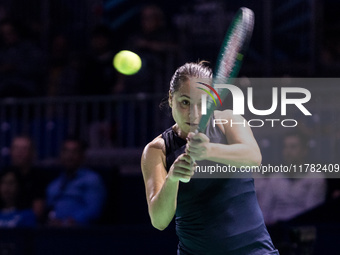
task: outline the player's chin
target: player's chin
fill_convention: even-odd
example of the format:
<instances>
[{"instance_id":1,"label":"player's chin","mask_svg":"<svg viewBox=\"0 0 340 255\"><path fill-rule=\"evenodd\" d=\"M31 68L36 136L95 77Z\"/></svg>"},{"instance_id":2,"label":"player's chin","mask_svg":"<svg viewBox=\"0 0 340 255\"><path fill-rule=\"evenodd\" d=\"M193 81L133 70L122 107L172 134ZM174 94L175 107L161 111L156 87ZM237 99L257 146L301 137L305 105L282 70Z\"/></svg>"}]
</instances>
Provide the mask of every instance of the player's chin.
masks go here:
<instances>
[{"instance_id":1,"label":"player's chin","mask_svg":"<svg viewBox=\"0 0 340 255\"><path fill-rule=\"evenodd\" d=\"M181 128L183 132L184 131L186 133L192 132L189 130L191 130L190 125L190 123L189 125L186 121L185 124L184 122Z\"/></svg>"}]
</instances>

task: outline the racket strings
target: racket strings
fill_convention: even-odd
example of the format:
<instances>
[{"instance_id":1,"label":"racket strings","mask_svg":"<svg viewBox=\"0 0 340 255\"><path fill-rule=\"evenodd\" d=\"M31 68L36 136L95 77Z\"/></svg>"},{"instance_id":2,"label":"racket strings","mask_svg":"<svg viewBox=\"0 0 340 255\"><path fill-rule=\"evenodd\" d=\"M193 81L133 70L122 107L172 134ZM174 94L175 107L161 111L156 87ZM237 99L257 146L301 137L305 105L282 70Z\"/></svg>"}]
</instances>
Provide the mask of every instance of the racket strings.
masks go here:
<instances>
[{"instance_id":1,"label":"racket strings","mask_svg":"<svg viewBox=\"0 0 340 255\"><path fill-rule=\"evenodd\" d=\"M219 79L219 82L223 82L230 77L232 73L235 66L237 65L239 52L242 46L245 39L245 26L241 23L239 23L232 32L231 37L226 46L225 47L225 53L222 58L221 63L221 67L224 67L219 69L216 75L216 78Z\"/></svg>"},{"instance_id":2,"label":"racket strings","mask_svg":"<svg viewBox=\"0 0 340 255\"><path fill-rule=\"evenodd\" d=\"M239 10L236 16L231 25L224 40L219 56L218 63L214 73L212 87L216 84L223 84L232 82L232 78L236 78L237 75L243 60L243 55L246 50L252 34L254 23L254 13L249 9L244 7ZM216 107L212 100L207 99L207 103L206 114L202 116L199 124L198 131L203 131L207 124ZM218 93L222 101L228 95L229 89L219 89Z\"/></svg>"}]
</instances>

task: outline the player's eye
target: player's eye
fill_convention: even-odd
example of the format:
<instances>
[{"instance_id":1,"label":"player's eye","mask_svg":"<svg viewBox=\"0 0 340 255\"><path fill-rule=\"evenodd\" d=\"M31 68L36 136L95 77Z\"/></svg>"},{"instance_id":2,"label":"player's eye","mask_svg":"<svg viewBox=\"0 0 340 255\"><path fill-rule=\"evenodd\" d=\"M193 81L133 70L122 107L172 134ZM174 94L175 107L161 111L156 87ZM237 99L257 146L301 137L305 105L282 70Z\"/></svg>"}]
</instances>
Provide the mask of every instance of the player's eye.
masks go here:
<instances>
[{"instance_id":1,"label":"player's eye","mask_svg":"<svg viewBox=\"0 0 340 255\"><path fill-rule=\"evenodd\" d=\"M186 106L190 105L190 101L188 100L184 100L183 99L182 104Z\"/></svg>"}]
</instances>

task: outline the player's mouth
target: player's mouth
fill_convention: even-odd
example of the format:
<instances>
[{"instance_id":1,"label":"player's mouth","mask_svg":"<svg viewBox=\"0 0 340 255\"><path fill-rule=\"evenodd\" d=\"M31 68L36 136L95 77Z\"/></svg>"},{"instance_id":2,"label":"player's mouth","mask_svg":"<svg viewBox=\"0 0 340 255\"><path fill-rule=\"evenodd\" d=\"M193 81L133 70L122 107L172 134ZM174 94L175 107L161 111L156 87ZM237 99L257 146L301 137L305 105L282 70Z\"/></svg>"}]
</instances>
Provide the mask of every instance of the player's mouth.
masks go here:
<instances>
[{"instance_id":1,"label":"player's mouth","mask_svg":"<svg viewBox=\"0 0 340 255\"><path fill-rule=\"evenodd\" d=\"M186 122L186 124L190 126L197 127L198 125L198 123L194 123Z\"/></svg>"}]
</instances>

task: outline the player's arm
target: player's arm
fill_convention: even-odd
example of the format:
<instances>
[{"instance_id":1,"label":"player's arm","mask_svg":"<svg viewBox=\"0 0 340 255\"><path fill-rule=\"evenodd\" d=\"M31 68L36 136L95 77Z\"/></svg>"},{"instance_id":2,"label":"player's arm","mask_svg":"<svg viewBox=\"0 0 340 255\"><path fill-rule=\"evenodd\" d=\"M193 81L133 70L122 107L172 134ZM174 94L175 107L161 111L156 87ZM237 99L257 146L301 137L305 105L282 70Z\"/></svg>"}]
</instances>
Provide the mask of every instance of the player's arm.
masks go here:
<instances>
[{"instance_id":1,"label":"player's arm","mask_svg":"<svg viewBox=\"0 0 340 255\"><path fill-rule=\"evenodd\" d=\"M210 160L219 163L232 165L237 167L244 166L250 166L259 165L262 159L260 150L250 128L242 116L238 115L233 115L231 110L227 110L223 111L215 111L215 119L229 120L220 122L224 124L218 124L214 127L221 129L227 138L228 144L222 144L210 143L209 139L205 134L199 133L198 134L190 133L188 137L187 150L190 156L197 160ZM235 123L232 126L231 123Z\"/></svg>"},{"instance_id":2,"label":"player's arm","mask_svg":"<svg viewBox=\"0 0 340 255\"><path fill-rule=\"evenodd\" d=\"M149 213L152 224L157 229L162 230L166 228L174 217L176 209L179 180L186 182L190 180L193 172L190 165L190 157L184 154L180 155L175 161L167 174L165 167L165 157L164 140L159 137L146 146L143 152L141 163L142 170L146 191L146 195Z\"/></svg>"}]
</instances>

